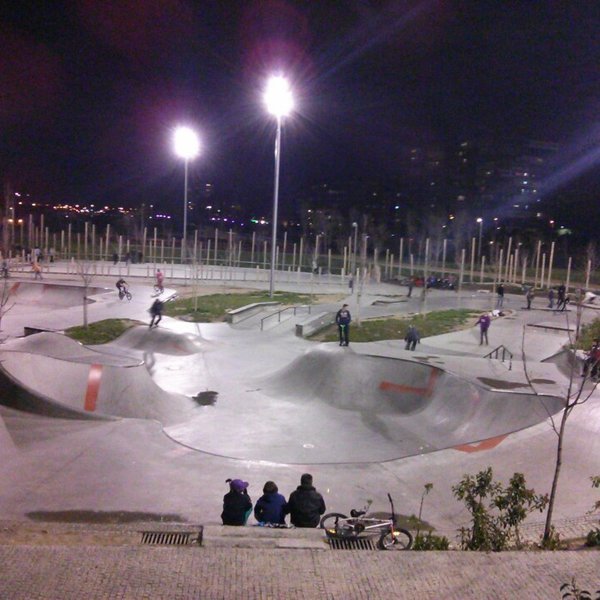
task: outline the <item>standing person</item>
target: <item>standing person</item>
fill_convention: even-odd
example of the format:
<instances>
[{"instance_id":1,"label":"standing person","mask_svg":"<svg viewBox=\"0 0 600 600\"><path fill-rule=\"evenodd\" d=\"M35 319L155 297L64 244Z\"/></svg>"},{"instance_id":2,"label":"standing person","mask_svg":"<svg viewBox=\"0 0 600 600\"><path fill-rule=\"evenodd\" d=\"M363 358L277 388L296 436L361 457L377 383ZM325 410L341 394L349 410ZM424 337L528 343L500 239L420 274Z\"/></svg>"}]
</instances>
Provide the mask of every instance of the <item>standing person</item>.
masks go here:
<instances>
[{"instance_id":1,"label":"standing person","mask_svg":"<svg viewBox=\"0 0 600 600\"><path fill-rule=\"evenodd\" d=\"M285 515L286 501L284 496L278 492L278 486L272 481L267 481L264 485L263 490L263 494L256 503L254 510L254 515L257 521L262 524L285 525Z\"/></svg>"},{"instance_id":2,"label":"standing person","mask_svg":"<svg viewBox=\"0 0 600 600\"><path fill-rule=\"evenodd\" d=\"M244 526L252 510L252 502L247 490L249 483L238 479L227 479L226 482L229 483L230 491L223 497L223 510L221 516L223 525Z\"/></svg>"},{"instance_id":3,"label":"standing person","mask_svg":"<svg viewBox=\"0 0 600 600\"><path fill-rule=\"evenodd\" d=\"M164 290L164 284L163 286L164 280L164 275L159 268L158 270L157 268L156 277L156 286L158 289L159 293L162 293Z\"/></svg>"},{"instance_id":4,"label":"standing person","mask_svg":"<svg viewBox=\"0 0 600 600\"><path fill-rule=\"evenodd\" d=\"M354 286L354 279L353 275L350 275L348 282L348 283L350 294L353 294Z\"/></svg>"},{"instance_id":5,"label":"standing person","mask_svg":"<svg viewBox=\"0 0 600 600\"><path fill-rule=\"evenodd\" d=\"M311 474L306 473L301 476L301 483L294 492L291 493L285 511L291 515L291 523L297 527L317 527L319 524L320 516L324 514L326 508L324 500L321 494L317 492L313 484L313 478Z\"/></svg>"},{"instance_id":6,"label":"standing person","mask_svg":"<svg viewBox=\"0 0 600 600\"><path fill-rule=\"evenodd\" d=\"M406 345L404 349L414 351L417 343L420 343L420 336L418 331L414 325L410 325L406 334L405 339Z\"/></svg>"},{"instance_id":7,"label":"standing person","mask_svg":"<svg viewBox=\"0 0 600 600\"><path fill-rule=\"evenodd\" d=\"M548 308L553 309L554 305L554 301L555 293L553 288L550 288L548 292L548 299L549 301Z\"/></svg>"},{"instance_id":8,"label":"standing person","mask_svg":"<svg viewBox=\"0 0 600 600\"><path fill-rule=\"evenodd\" d=\"M112 256L113 264L113 265L117 265L119 258L119 256L117 252L113 252Z\"/></svg>"},{"instance_id":9,"label":"standing person","mask_svg":"<svg viewBox=\"0 0 600 600\"><path fill-rule=\"evenodd\" d=\"M479 345L482 345L485 338L485 344L489 346L488 337L488 330L490 326L491 320L489 314L485 313L480 316L478 322L477 320L476 325L479 324L480 328L480 341Z\"/></svg>"},{"instance_id":10,"label":"standing person","mask_svg":"<svg viewBox=\"0 0 600 600\"><path fill-rule=\"evenodd\" d=\"M556 308L557 311L565 311L565 310L567 306L570 302L570 295L566 294L563 298L562 302L558 302Z\"/></svg>"},{"instance_id":11,"label":"standing person","mask_svg":"<svg viewBox=\"0 0 600 600\"><path fill-rule=\"evenodd\" d=\"M501 308L503 307L504 297L504 287L502 283L500 283L497 288L497 299L496 308L500 309Z\"/></svg>"},{"instance_id":12,"label":"standing person","mask_svg":"<svg viewBox=\"0 0 600 600\"><path fill-rule=\"evenodd\" d=\"M561 284L557 289L557 301L556 310L560 310L561 305L563 304L565 300L566 288L564 284Z\"/></svg>"},{"instance_id":13,"label":"standing person","mask_svg":"<svg viewBox=\"0 0 600 600\"><path fill-rule=\"evenodd\" d=\"M531 308L531 304L535 296L534 292L533 287L529 287L526 294L527 305L527 309L530 310Z\"/></svg>"},{"instance_id":14,"label":"standing person","mask_svg":"<svg viewBox=\"0 0 600 600\"><path fill-rule=\"evenodd\" d=\"M351 315L347 304L343 304L342 308L337 312L336 317L336 323L338 327L339 337L339 346L349 346L349 327L351 320Z\"/></svg>"},{"instance_id":15,"label":"standing person","mask_svg":"<svg viewBox=\"0 0 600 600\"><path fill-rule=\"evenodd\" d=\"M587 355L583 365L582 377L587 377L590 372L590 368L592 368L592 376L596 376L598 369L598 363L600 360L600 340L595 337L589 351L586 353Z\"/></svg>"},{"instance_id":16,"label":"standing person","mask_svg":"<svg viewBox=\"0 0 600 600\"><path fill-rule=\"evenodd\" d=\"M34 280L41 279L39 280L43 279L42 274L42 270L40 264L36 261L35 260L32 264L32 270L34 274Z\"/></svg>"},{"instance_id":17,"label":"standing person","mask_svg":"<svg viewBox=\"0 0 600 600\"><path fill-rule=\"evenodd\" d=\"M164 303L157 298L153 303L149 310L152 317L149 327L150 329L154 326L158 326L158 325L162 318L162 312L164 308Z\"/></svg>"},{"instance_id":18,"label":"standing person","mask_svg":"<svg viewBox=\"0 0 600 600\"><path fill-rule=\"evenodd\" d=\"M410 298L412 294L412 292L414 285L414 279L411 275L408 280L408 290L407 297Z\"/></svg>"}]
</instances>

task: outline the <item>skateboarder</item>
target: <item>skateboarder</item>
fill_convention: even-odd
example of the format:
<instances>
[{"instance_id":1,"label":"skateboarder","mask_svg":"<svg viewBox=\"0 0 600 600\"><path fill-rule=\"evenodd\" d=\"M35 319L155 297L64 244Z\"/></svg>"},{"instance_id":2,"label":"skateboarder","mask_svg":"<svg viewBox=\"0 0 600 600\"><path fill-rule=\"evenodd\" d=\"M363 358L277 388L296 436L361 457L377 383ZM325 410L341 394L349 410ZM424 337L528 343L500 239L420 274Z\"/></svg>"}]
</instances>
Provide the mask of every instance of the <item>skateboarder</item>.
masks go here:
<instances>
[{"instance_id":1,"label":"skateboarder","mask_svg":"<svg viewBox=\"0 0 600 600\"><path fill-rule=\"evenodd\" d=\"M351 321L351 315L347 304L343 304L342 308L337 312L336 317L336 324L338 325L339 339L339 346L349 346L349 325Z\"/></svg>"},{"instance_id":2,"label":"skateboarder","mask_svg":"<svg viewBox=\"0 0 600 600\"><path fill-rule=\"evenodd\" d=\"M488 337L488 331L491 321L490 317L486 312L480 316L478 322L477 320L476 325L479 324L480 328L480 345L482 345L485 338L485 344L489 346Z\"/></svg>"},{"instance_id":3,"label":"skateboarder","mask_svg":"<svg viewBox=\"0 0 600 600\"><path fill-rule=\"evenodd\" d=\"M158 325L162 318L162 312L164 308L164 303L157 298L153 303L149 310L152 317L149 327L150 329L154 326L158 326Z\"/></svg>"}]
</instances>

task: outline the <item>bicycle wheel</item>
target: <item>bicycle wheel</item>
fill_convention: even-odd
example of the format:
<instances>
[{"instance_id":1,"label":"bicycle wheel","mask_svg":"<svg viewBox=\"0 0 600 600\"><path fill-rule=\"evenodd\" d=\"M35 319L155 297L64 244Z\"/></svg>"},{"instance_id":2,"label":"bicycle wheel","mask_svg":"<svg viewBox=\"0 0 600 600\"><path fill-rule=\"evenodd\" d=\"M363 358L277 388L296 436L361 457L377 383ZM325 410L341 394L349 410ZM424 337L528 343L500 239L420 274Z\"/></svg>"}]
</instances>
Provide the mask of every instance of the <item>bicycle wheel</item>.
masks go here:
<instances>
[{"instance_id":1,"label":"bicycle wheel","mask_svg":"<svg viewBox=\"0 0 600 600\"><path fill-rule=\"evenodd\" d=\"M126 292L125 294L125 298L126 297L128 301L131 301L132 297L132 294L130 292Z\"/></svg>"},{"instance_id":2,"label":"bicycle wheel","mask_svg":"<svg viewBox=\"0 0 600 600\"><path fill-rule=\"evenodd\" d=\"M340 519L345 519L348 517L341 513L330 513L323 516L320 521L320 527L324 529L335 529L338 527L338 523Z\"/></svg>"},{"instance_id":3,"label":"bicycle wheel","mask_svg":"<svg viewBox=\"0 0 600 600\"><path fill-rule=\"evenodd\" d=\"M379 539L377 545L380 550L388 550L392 549L397 550L407 550L412 547L413 539L411 533L404 529L395 529L393 532L389 530L383 533Z\"/></svg>"}]
</instances>

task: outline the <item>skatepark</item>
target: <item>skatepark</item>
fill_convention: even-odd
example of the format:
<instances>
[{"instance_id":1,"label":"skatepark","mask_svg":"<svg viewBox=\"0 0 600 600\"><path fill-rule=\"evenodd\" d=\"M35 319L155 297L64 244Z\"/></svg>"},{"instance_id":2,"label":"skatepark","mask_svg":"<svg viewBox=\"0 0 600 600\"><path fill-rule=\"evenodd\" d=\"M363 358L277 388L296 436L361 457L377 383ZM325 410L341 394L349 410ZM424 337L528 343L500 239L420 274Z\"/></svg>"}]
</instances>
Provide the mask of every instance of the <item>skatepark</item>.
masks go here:
<instances>
[{"instance_id":1,"label":"skatepark","mask_svg":"<svg viewBox=\"0 0 600 600\"><path fill-rule=\"evenodd\" d=\"M424 309L420 297L407 298L402 286L375 282L365 285L359 305L344 283L328 277L310 283L323 301L312 315L301 313L261 329L260 322L273 307L235 323L193 323L166 317L151 331L146 325L153 292L145 269L129 274L132 302L119 301L112 276L95 276L87 307L90 321L119 317L135 319L141 323L110 344L86 347L60 333L82 319L82 291L77 278L59 264L40 282L14 277L14 306L2 319L0 441L2 451L0 507L4 519L12 522L51 521L76 522L82 513L95 525L110 514L131 513L204 525L207 544L223 535L219 517L227 477L249 480L252 499L258 498L265 480L274 480L286 496L297 486L302 472L311 472L329 510L345 512L372 499L374 510L385 510L387 491L395 497L398 512L416 515L425 483L434 483L422 516L441 534L453 539L469 517L450 489L464 476L492 466L496 478L505 483L518 470L539 494L550 491L557 440L548 417L559 414L569 385L569 371L562 350L574 328L574 310L557 313L547 309L542 297L527 312L523 296L507 294L503 315L492 320L489 346L480 346L476 327L423 339L415 352L406 351L402 340L351 344L347 348L297 337L296 326L322 313L334 313L344 300L360 318L416 313ZM596 390L586 404L575 409L569 420L554 521L564 535L584 535L595 521L588 513L597 498L588 477L600 474L600 396ZM494 301L486 290L432 290L427 299L426 310L460 307L489 312ZM168 278L165 296L174 294L190 285L177 271ZM545 515L536 513L525 525L531 539L540 535ZM223 281L201 281L200 292L229 289ZM306 282L280 281L278 289L306 292ZM500 345L511 351L511 361L485 357ZM234 287L252 289L265 284L238 280ZM583 323L597 317L592 305L583 310ZM23 337L25 327L39 332ZM314 536L306 547L322 543Z\"/></svg>"}]
</instances>

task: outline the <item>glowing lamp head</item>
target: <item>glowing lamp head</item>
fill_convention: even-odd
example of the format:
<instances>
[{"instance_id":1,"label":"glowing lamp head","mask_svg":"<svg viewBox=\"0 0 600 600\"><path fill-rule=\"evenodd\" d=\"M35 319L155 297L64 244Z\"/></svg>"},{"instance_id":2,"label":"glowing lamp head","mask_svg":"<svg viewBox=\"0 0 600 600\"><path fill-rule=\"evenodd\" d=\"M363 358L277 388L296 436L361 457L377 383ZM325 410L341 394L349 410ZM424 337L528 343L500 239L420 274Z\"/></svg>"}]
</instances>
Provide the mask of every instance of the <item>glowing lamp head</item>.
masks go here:
<instances>
[{"instance_id":1,"label":"glowing lamp head","mask_svg":"<svg viewBox=\"0 0 600 600\"><path fill-rule=\"evenodd\" d=\"M200 148L199 139L195 132L191 129L187 127L179 127L175 130L174 139L174 146L175 152L178 156L187 160L193 158L198 155Z\"/></svg>"},{"instance_id":2,"label":"glowing lamp head","mask_svg":"<svg viewBox=\"0 0 600 600\"><path fill-rule=\"evenodd\" d=\"M264 95L264 99L269 113L279 118L289 115L294 106L293 102L292 93L288 82L283 76L274 76L269 79L266 90Z\"/></svg>"}]
</instances>

